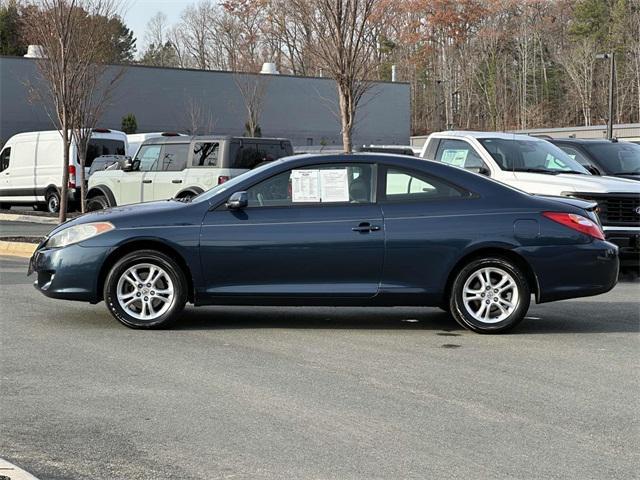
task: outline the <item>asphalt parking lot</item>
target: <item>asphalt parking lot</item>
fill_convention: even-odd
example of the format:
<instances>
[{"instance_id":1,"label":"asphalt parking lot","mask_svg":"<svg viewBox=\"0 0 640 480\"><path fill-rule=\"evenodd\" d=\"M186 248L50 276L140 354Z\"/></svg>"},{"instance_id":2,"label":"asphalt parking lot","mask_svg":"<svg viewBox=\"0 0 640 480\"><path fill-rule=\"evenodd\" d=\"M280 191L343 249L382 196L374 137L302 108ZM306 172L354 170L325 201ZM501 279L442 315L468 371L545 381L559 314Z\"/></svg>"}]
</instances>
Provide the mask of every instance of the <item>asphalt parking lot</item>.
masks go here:
<instances>
[{"instance_id":1,"label":"asphalt parking lot","mask_svg":"<svg viewBox=\"0 0 640 480\"><path fill-rule=\"evenodd\" d=\"M257 479L544 478L621 479L638 478L640 433L639 281L621 282L609 295L533 306L527 319L511 335L483 336L460 330L448 316L436 309L226 308L187 309L182 322L173 330L145 332L126 329L112 319L102 304L95 306L50 300L36 293L25 276L26 260L0 257L1 326L0 455L43 479L196 479Z\"/></svg>"}]
</instances>

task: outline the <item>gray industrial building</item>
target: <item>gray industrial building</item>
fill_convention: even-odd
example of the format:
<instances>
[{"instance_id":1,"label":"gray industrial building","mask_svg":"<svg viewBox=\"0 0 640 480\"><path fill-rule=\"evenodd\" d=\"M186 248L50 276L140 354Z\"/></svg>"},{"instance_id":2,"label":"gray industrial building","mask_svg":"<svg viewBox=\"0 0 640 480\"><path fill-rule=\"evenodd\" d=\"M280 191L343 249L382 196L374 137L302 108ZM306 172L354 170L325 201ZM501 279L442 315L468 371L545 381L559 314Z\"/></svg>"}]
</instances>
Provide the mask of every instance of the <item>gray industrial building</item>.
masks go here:
<instances>
[{"instance_id":1,"label":"gray industrial building","mask_svg":"<svg viewBox=\"0 0 640 480\"><path fill-rule=\"evenodd\" d=\"M192 70L138 66L112 67L112 69L124 68L124 74L100 123L103 128L120 129L122 117L129 112L136 115L139 132L173 131L243 135L246 118L245 106L237 85L238 75L232 72ZM290 138L295 146L341 145L340 122L334 113L337 109L335 83L327 78L298 77L285 75L263 75L266 91L260 125L263 136ZM28 85L42 85L35 60L25 58L0 56L0 140L5 141L14 134L27 131L49 130L53 128L44 105L31 99ZM369 144L408 144L410 132L410 91L407 83L376 82L362 101L354 134L354 145Z\"/></svg>"}]
</instances>

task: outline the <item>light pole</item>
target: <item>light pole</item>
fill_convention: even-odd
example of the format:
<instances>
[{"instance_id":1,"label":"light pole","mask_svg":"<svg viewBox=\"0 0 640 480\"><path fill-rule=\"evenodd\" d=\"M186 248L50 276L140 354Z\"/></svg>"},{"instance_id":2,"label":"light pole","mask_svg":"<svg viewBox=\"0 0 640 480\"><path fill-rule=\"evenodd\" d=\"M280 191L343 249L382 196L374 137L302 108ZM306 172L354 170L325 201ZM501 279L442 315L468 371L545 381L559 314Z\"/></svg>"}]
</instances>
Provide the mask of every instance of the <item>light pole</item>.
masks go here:
<instances>
[{"instance_id":1,"label":"light pole","mask_svg":"<svg viewBox=\"0 0 640 480\"><path fill-rule=\"evenodd\" d=\"M611 140L613 137L613 103L614 89L615 67L615 53L611 53L599 54L595 58L602 59L609 59L610 61L609 91L609 110L607 128L607 139Z\"/></svg>"}]
</instances>

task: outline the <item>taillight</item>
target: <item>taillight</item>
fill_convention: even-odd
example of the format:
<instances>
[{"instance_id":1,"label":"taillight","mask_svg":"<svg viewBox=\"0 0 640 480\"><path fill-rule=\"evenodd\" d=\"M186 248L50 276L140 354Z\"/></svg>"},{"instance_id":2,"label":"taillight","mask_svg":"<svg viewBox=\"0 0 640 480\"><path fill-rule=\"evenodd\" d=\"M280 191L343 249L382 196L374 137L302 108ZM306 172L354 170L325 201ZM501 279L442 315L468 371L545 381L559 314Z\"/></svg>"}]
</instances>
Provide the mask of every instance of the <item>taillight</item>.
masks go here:
<instances>
[{"instance_id":1,"label":"taillight","mask_svg":"<svg viewBox=\"0 0 640 480\"><path fill-rule=\"evenodd\" d=\"M580 215L570 213L550 212L543 212L543 216L572 229L598 239L603 240L605 239L604 233L596 223L587 218Z\"/></svg>"},{"instance_id":2,"label":"taillight","mask_svg":"<svg viewBox=\"0 0 640 480\"><path fill-rule=\"evenodd\" d=\"M218 185L227 182L230 178L229 176L218 176Z\"/></svg>"},{"instance_id":3,"label":"taillight","mask_svg":"<svg viewBox=\"0 0 640 480\"><path fill-rule=\"evenodd\" d=\"M76 168L74 165L70 165L69 168L69 175L68 188L73 189L76 187Z\"/></svg>"}]
</instances>

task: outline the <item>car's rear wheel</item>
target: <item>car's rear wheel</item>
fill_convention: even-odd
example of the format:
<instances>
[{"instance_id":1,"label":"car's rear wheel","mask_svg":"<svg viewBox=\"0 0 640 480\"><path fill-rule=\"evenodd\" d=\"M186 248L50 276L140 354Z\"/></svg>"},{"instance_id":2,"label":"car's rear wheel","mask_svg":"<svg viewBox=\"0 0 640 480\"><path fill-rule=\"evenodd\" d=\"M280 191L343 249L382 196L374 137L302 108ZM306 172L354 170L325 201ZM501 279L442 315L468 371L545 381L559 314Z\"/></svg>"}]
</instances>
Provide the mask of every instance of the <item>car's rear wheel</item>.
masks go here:
<instances>
[{"instance_id":1,"label":"car's rear wheel","mask_svg":"<svg viewBox=\"0 0 640 480\"><path fill-rule=\"evenodd\" d=\"M5 203L0 203L0 209L5 210L10 210L11 208L11 204Z\"/></svg>"},{"instance_id":2,"label":"car's rear wheel","mask_svg":"<svg viewBox=\"0 0 640 480\"><path fill-rule=\"evenodd\" d=\"M94 211L106 209L110 207L109 202L106 196L102 195L97 195L87 200L87 211Z\"/></svg>"},{"instance_id":3,"label":"car's rear wheel","mask_svg":"<svg viewBox=\"0 0 640 480\"><path fill-rule=\"evenodd\" d=\"M163 253L153 250L142 250L127 254L116 263L109 272L105 281L104 292L105 303L112 314L118 321L131 328L159 328L167 326L179 316L187 300L187 282L180 266L172 259Z\"/></svg>"},{"instance_id":4,"label":"car's rear wheel","mask_svg":"<svg viewBox=\"0 0 640 480\"><path fill-rule=\"evenodd\" d=\"M60 196L57 190L51 190L47 191L46 198L46 210L50 213L58 213L60 208Z\"/></svg>"},{"instance_id":5,"label":"car's rear wheel","mask_svg":"<svg viewBox=\"0 0 640 480\"><path fill-rule=\"evenodd\" d=\"M488 258L473 260L461 269L453 282L450 298L450 309L451 313L458 323L464 327L479 333L502 333L512 328L520 322L527 313L530 303L531 289L521 268L509 260L502 258Z\"/></svg>"}]
</instances>

